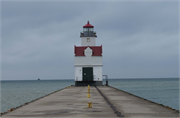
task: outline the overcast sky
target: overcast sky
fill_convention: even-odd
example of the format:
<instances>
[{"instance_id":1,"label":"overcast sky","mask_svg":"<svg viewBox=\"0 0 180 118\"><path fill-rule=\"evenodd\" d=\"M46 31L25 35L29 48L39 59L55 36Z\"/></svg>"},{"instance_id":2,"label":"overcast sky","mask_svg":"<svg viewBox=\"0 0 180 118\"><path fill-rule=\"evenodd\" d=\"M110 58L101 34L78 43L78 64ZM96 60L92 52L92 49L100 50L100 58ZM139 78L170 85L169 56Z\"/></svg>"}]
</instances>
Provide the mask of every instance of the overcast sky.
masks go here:
<instances>
[{"instance_id":1,"label":"overcast sky","mask_svg":"<svg viewBox=\"0 0 180 118\"><path fill-rule=\"evenodd\" d=\"M103 45L103 74L108 75L109 78L146 78L179 77L179 72L178 37L178 0L160 1L101 1L30 1L9 1L3 0L1 3L1 22L2 26L1 39L2 70L1 72L3 80L25 80L41 78L42 79L74 79L74 45L80 46L81 44L80 33L87 22L89 20L97 34L96 45Z\"/></svg>"}]
</instances>

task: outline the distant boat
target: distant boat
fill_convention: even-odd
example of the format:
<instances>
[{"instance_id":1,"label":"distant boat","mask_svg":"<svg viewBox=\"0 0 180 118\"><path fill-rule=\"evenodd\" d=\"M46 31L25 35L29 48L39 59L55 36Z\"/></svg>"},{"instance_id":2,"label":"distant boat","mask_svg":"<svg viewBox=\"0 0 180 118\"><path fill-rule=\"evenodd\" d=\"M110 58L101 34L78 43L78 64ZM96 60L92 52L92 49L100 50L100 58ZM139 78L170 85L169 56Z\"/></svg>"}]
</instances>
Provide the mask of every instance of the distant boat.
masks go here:
<instances>
[{"instance_id":1,"label":"distant boat","mask_svg":"<svg viewBox=\"0 0 180 118\"><path fill-rule=\"evenodd\" d=\"M40 80L40 78L37 79Z\"/></svg>"}]
</instances>

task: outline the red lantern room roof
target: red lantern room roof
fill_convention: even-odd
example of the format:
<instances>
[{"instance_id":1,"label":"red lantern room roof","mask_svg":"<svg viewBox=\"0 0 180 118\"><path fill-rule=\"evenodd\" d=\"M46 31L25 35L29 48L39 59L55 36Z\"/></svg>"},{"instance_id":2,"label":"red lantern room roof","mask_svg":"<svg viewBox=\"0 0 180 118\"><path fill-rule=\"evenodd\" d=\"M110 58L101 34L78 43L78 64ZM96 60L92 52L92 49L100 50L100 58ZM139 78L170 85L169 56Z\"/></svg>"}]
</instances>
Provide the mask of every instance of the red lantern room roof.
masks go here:
<instances>
[{"instance_id":1,"label":"red lantern room roof","mask_svg":"<svg viewBox=\"0 0 180 118\"><path fill-rule=\"evenodd\" d=\"M83 28L93 28L94 26L89 23L89 20L86 25L83 26Z\"/></svg>"}]
</instances>

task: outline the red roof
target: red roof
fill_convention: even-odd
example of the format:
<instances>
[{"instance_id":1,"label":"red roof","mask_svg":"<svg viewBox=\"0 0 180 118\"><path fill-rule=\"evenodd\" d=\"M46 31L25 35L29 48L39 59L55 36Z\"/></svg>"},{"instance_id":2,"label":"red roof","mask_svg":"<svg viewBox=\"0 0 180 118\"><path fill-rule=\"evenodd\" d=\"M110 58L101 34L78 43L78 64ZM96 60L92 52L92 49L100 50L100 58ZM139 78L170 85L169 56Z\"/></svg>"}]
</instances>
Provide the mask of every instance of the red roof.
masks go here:
<instances>
[{"instance_id":1,"label":"red roof","mask_svg":"<svg viewBox=\"0 0 180 118\"><path fill-rule=\"evenodd\" d=\"M76 47L76 45L74 50L75 56L86 56L84 54L84 50L88 47L92 49L92 56L102 56L102 45L100 46L84 46Z\"/></svg>"},{"instance_id":2,"label":"red roof","mask_svg":"<svg viewBox=\"0 0 180 118\"><path fill-rule=\"evenodd\" d=\"M89 25L89 20L86 25L83 26L83 28L93 28L94 26L90 24Z\"/></svg>"}]
</instances>

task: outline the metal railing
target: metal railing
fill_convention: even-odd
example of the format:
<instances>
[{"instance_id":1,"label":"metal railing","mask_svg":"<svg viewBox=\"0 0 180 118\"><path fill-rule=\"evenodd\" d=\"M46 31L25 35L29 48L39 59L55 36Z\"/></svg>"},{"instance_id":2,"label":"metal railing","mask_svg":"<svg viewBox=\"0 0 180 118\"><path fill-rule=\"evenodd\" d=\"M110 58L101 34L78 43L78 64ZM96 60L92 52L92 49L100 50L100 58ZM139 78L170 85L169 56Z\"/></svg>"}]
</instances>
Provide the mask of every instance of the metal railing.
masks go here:
<instances>
[{"instance_id":1,"label":"metal railing","mask_svg":"<svg viewBox=\"0 0 180 118\"><path fill-rule=\"evenodd\" d=\"M90 31L84 31L86 32L81 32L80 35L80 37L86 37L91 36L89 37L93 36L91 37L97 37L96 32Z\"/></svg>"},{"instance_id":2,"label":"metal railing","mask_svg":"<svg viewBox=\"0 0 180 118\"><path fill-rule=\"evenodd\" d=\"M108 86L108 75L102 75L105 77L106 81L106 86Z\"/></svg>"}]
</instances>

